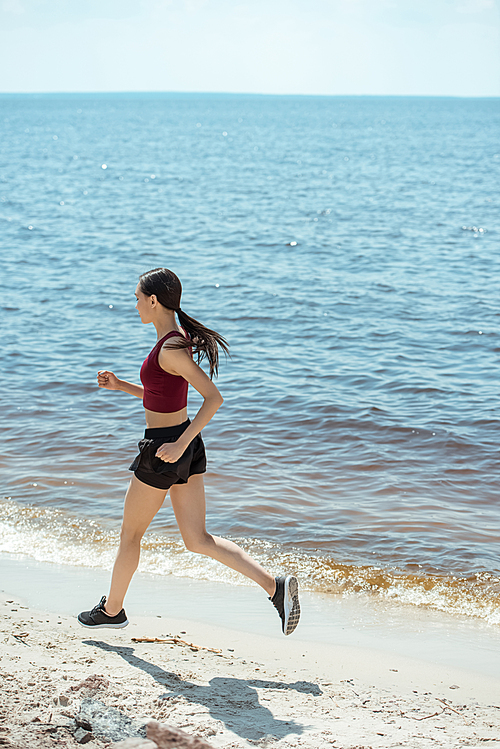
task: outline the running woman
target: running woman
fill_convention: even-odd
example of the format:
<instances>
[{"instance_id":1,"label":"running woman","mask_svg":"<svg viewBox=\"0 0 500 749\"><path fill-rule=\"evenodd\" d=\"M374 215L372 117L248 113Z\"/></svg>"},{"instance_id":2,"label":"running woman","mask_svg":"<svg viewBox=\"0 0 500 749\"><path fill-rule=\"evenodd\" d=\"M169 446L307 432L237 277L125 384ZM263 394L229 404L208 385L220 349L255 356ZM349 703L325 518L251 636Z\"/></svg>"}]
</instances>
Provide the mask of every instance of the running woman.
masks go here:
<instances>
[{"instance_id":1,"label":"running woman","mask_svg":"<svg viewBox=\"0 0 500 749\"><path fill-rule=\"evenodd\" d=\"M129 468L134 472L126 494L119 547L113 570L109 593L92 610L79 613L78 620L86 628L124 628L128 623L123 602L132 577L138 566L142 536L161 507L168 491L179 529L186 547L189 551L208 556L245 575L263 588L279 613L284 635L292 634L298 623L300 615L297 578L292 575L275 578L233 542L207 533L205 525L205 502L203 474L206 470L205 448L200 433L222 404L223 399L212 379L218 373L219 347L227 353L227 343L223 337L186 314L180 307L182 287L179 279L173 272L164 268L158 268L141 275L135 292L137 309L143 324L154 324L158 341L142 365L140 376L142 386L119 379L112 371L99 371L97 377L99 387L109 390L119 390L142 399L145 411L146 429L144 437L139 443L139 454ZM203 396L203 404L191 423L187 415L187 394L189 383ZM193 348L200 359L207 358L210 370L210 378L193 359Z\"/></svg>"}]
</instances>

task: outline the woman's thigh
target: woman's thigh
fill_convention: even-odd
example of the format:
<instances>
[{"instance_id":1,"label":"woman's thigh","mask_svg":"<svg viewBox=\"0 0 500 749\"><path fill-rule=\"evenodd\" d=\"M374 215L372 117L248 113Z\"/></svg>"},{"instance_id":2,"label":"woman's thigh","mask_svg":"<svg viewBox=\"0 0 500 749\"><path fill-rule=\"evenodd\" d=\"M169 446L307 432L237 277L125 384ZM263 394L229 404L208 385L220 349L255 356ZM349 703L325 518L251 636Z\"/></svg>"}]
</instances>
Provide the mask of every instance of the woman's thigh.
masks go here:
<instances>
[{"instance_id":1,"label":"woman's thigh","mask_svg":"<svg viewBox=\"0 0 500 749\"><path fill-rule=\"evenodd\" d=\"M185 542L194 539L202 537L206 534L205 521L205 513L206 509L203 477L200 473L190 477L186 484L175 484L170 489L170 498L180 532Z\"/></svg>"},{"instance_id":2,"label":"woman's thigh","mask_svg":"<svg viewBox=\"0 0 500 749\"><path fill-rule=\"evenodd\" d=\"M128 488L125 499L122 528L126 532L133 535L142 537L154 517L161 507L165 498L167 491L149 486L133 476Z\"/></svg>"}]
</instances>

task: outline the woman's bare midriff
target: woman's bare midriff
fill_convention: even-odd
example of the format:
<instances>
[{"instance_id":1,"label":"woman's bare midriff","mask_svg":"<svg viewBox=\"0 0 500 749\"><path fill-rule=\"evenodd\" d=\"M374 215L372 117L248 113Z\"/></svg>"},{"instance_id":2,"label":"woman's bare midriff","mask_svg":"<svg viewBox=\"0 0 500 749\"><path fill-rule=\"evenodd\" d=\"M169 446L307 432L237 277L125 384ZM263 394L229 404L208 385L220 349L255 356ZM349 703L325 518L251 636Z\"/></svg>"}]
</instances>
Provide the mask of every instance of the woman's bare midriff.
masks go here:
<instances>
[{"instance_id":1,"label":"woman's bare midriff","mask_svg":"<svg viewBox=\"0 0 500 749\"><path fill-rule=\"evenodd\" d=\"M186 407L176 412L166 413L155 412L145 409L145 419L147 428L155 428L175 426L183 423L188 419L187 408Z\"/></svg>"}]
</instances>

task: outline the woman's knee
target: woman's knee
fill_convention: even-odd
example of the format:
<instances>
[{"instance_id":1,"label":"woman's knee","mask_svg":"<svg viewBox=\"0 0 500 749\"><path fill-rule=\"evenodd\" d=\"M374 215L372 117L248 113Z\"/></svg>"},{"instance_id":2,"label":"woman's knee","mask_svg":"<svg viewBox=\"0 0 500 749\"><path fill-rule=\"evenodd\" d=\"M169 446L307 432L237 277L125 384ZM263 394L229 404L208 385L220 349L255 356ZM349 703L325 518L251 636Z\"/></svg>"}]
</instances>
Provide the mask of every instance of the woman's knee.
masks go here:
<instances>
[{"instance_id":1,"label":"woman's knee","mask_svg":"<svg viewBox=\"0 0 500 749\"><path fill-rule=\"evenodd\" d=\"M213 540L211 534L205 533L200 535L185 537L183 538L185 546L187 550L196 553L210 556L210 552L213 545Z\"/></svg>"},{"instance_id":2,"label":"woman's knee","mask_svg":"<svg viewBox=\"0 0 500 749\"><path fill-rule=\"evenodd\" d=\"M136 528L127 527L122 525L120 533L120 541L122 544L133 545L140 545L143 535L143 531Z\"/></svg>"}]
</instances>

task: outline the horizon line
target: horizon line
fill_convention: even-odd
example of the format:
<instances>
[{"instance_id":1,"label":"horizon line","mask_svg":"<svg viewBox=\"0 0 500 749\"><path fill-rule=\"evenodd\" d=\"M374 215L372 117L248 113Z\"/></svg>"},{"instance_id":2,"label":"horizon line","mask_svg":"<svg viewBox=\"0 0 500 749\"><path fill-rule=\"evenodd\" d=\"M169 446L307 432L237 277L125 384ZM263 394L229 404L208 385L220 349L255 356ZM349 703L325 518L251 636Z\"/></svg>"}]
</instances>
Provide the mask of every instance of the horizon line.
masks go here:
<instances>
[{"instance_id":1,"label":"horizon line","mask_svg":"<svg viewBox=\"0 0 500 749\"><path fill-rule=\"evenodd\" d=\"M217 91L184 91L178 90L128 91L101 91L84 90L80 91L0 91L0 96L51 96L60 95L67 96L90 95L101 96L110 95L114 96L127 95L138 96L142 95L153 96L193 95L208 96L218 95L223 96L290 97L351 98L438 98L461 99L495 99L500 98L500 94L475 95L471 94L397 94L383 93L377 94L369 93L361 94L357 93L353 94L297 93Z\"/></svg>"}]
</instances>

